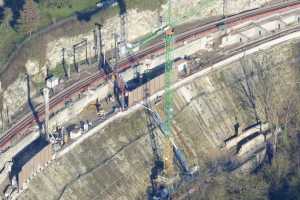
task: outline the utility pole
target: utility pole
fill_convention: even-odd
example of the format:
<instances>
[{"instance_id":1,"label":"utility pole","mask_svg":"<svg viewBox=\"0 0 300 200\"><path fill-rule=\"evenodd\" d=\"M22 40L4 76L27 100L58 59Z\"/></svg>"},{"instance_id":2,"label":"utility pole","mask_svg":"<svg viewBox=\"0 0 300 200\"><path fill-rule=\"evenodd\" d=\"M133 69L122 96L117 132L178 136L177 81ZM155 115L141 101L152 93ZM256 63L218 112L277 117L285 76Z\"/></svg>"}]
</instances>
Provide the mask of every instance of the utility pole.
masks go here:
<instances>
[{"instance_id":1,"label":"utility pole","mask_svg":"<svg viewBox=\"0 0 300 200\"><path fill-rule=\"evenodd\" d=\"M0 110L1 118L1 130L4 131L4 124L3 111L3 107L1 111Z\"/></svg>"},{"instance_id":2,"label":"utility pole","mask_svg":"<svg viewBox=\"0 0 300 200\"><path fill-rule=\"evenodd\" d=\"M224 19L226 15L227 5L227 0L223 0L223 17Z\"/></svg>"},{"instance_id":3,"label":"utility pole","mask_svg":"<svg viewBox=\"0 0 300 200\"><path fill-rule=\"evenodd\" d=\"M7 119L7 124L10 125L11 119L11 117L9 113L9 109L7 105L6 107L6 111Z\"/></svg>"},{"instance_id":4,"label":"utility pole","mask_svg":"<svg viewBox=\"0 0 300 200\"><path fill-rule=\"evenodd\" d=\"M117 70L117 65L119 58L119 53L120 53L119 49L118 34L116 33L114 33L114 54L115 62L113 66L113 71L116 72Z\"/></svg>"},{"instance_id":5,"label":"utility pole","mask_svg":"<svg viewBox=\"0 0 300 200\"><path fill-rule=\"evenodd\" d=\"M224 21L225 21L226 16L227 12L226 14L227 10L227 0L223 0L223 17ZM226 23L224 22L223 27L224 25L224 27L223 31L227 32L227 30Z\"/></svg>"},{"instance_id":6,"label":"utility pole","mask_svg":"<svg viewBox=\"0 0 300 200\"><path fill-rule=\"evenodd\" d=\"M97 61L99 70L101 70L102 67L103 69L103 64L106 62L102 59L104 59L103 53L102 36L101 32L102 28L102 25L97 23L95 23L96 29L96 49Z\"/></svg>"},{"instance_id":7,"label":"utility pole","mask_svg":"<svg viewBox=\"0 0 300 200\"><path fill-rule=\"evenodd\" d=\"M85 46L85 52L86 64L88 64L89 66L90 63L88 59L88 42L86 38L83 40L83 42Z\"/></svg>"},{"instance_id":8,"label":"utility pole","mask_svg":"<svg viewBox=\"0 0 300 200\"><path fill-rule=\"evenodd\" d=\"M122 57L126 56L128 52L127 51L127 14L126 12L122 14L121 13L120 20L120 47L119 45L120 51L119 49L120 53L120 57Z\"/></svg>"},{"instance_id":9,"label":"utility pole","mask_svg":"<svg viewBox=\"0 0 300 200\"><path fill-rule=\"evenodd\" d=\"M76 59L76 45L73 45L73 61L74 67L77 72L79 72L79 69L77 68Z\"/></svg>"},{"instance_id":10,"label":"utility pole","mask_svg":"<svg viewBox=\"0 0 300 200\"><path fill-rule=\"evenodd\" d=\"M118 76L118 71L117 67L118 61L118 35L117 33L113 33L114 43L114 50L113 54L114 52L113 58L114 56L114 63L112 65L112 78L114 86L114 93L117 100L119 99L119 93Z\"/></svg>"},{"instance_id":11,"label":"utility pole","mask_svg":"<svg viewBox=\"0 0 300 200\"><path fill-rule=\"evenodd\" d=\"M62 64L65 74L65 75L69 80L70 76L70 68L68 65L66 69L65 55L65 50L67 49L63 48L62 51Z\"/></svg>"},{"instance_id":12,"label":"utility pole","mask_svg":"<svg viewBox=\"0 0 300 200\"><path fill-rule=\"evenodd\" d=\"M48 136L49 132L48 128L49 124L49 89L50 88L47 87L43 88L44 103L45 105L45 114L44 133L47 140L50 138Z\"/></svg>"}]
</instances>

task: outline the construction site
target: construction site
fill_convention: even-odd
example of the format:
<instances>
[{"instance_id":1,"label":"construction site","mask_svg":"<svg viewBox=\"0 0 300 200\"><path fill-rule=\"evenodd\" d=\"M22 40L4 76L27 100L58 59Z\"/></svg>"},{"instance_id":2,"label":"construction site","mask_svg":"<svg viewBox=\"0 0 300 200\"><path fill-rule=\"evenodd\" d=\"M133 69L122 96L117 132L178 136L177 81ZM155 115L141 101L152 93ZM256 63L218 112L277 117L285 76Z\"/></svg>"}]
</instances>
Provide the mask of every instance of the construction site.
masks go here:
<instances>
[{"instance_id":1,"label":"construction site","mask_svg":"<svg viewBox=\"0 0 300 200\"><path fill-rule=\"evenodd\" d=\"M62 41L56 40L56 46L59 46L57 66L62 74L54 73L50 66L55 59L47 61L43 86L37 89L35 85L37 78L29 71L22 75L25 82L25 103L15 113L10 115L8 104L2 108L1 115L9 119L7 124L1 123L2 130L0 140L0 199L36 200L40 199L121 200L145 199L154 200L187 199L226 199L209 191L217 178L225 173L237 177L255 175L271 163L280 147L280 138L285 137L288 123L297 128L299 94L300 18L300 1L271 1L255 7L232 13L230 1L224 0L221 5L222 14L211 18L178 23L177 11L179 2L175 0L162 1L157 25L146 35L132 39L126 1L107 0L98 2L95 6L98 12L108 9L118 9L117 27L114 32L105 30L106 24L100 21L93 23L90 33L65 45ZM57 53L54 48L50 48L49 58ZM241 197L228 199L244 199Z\"/></svg>"}]
</instances>

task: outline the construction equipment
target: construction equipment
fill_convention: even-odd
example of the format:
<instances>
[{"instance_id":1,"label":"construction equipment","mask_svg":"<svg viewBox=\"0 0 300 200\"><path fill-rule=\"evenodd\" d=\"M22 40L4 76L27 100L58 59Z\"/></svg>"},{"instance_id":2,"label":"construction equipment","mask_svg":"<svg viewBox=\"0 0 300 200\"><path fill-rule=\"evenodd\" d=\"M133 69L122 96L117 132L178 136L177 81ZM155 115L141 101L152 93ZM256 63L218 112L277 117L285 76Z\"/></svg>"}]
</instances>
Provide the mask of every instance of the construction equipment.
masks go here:
<instances>
[{"instance_id":1,"label":"construction equipment","mask_svg":"<svg viewBox=\"0 0 300 200\"><path fill-rule=\"evenodd\" d=\"M179 183L182 180L188 180L192 178L198 167L191 169L183 152L175 143L174 139L171 134L172 123L173 119L173 98L171 85L172 83L172 73L173 57L172 59L174 29L171 20L171 1L169 0L168 5L168 26L165 32L165 73L164 114L164 122L160 117L158 113L151 108L151 107L147 85L148 80L145 85L145 96L144 105L148 119L148 127L151 146L154 156L155 163L150 176L151 180L152 190L150 196L151 199L160 200L170 199L172 193L176 191L175 185ZM158 141L159 135L155 134L155 128L158 128L161 135L161 142ZM175 166L179 168L180 173L179 174L175 172ZM159 144L162 144L162 150ZM175 160L176 165L173 164Z\"/></svg>"},{"instance_id":2,"label":"construction equipment","mask_svg":"<svg viewBox=\"0 0 300 200\"><path fill-rule=\"evenodd\" d=\"M172 67L173 63L173 41L174 29L172 25L171 18L171 0L169 0L168 3L168 16L167 18L168 28L165 33L165 83L164 90L165 88L164 99L164 110L165 118L164 122L165 126L165 132L166 136L169 136L171 131L171 126L173 115L173 110L172 105L173 107L172 91L171 87L173 75Z\"/></svg>"},{"instance_id":3,"label":"construction equipment","mask_svg":"<svg viewBox=\"0 0 300 200\"><path fill-rule=\"evenodd\" d=\"M101 104L98 98L97 98L95 103L88 104L90 105L88 106L93 106L94 108L94 105L96 109L96 113L98 117L102 118L104 117L106 113Z\"/></svg>"},{"instance_id":4,"label":"construction equipment","mask_svg":"<svg viewBox=\"0 0 300 200\"><path fill-rule=\"evenodd\" d=\"M172 72L173 59L172 55L173 51L173 39L174 31L173 26L171 20L172 16L171 15L171 0L169 0L168 3L167 26L167 31L166 29L164 39L165 41L165 82L164 91L165 89L164 98L164 122L163 127L165 128L162 128L162 124L158 125L163 133L164 133L165 137L169 138L171 131L171 126L173 115L173 103L171 86L172 82L172 76L173 70ZM164 144L164 159L166 163L165 167L167 176L168 175L172 175L173 174L171 166L172 165L171 160L172 162L171 142L166 141ZM157 117L159 117L158 114Z\"/></svg>"},{"instance_id":5,"label":"construction equipment","mask_svg":"<svg viewBox=\"0 0 300 200\"><path fill-rule=\"evenodd\" d=\"M165 123L161 119L158 113L153 110L148 100L147 100L144 105L148 118L148 127L151 146L154 156L154 166L151 171L151 176L150 176L152 188L151 199L160 200L169 199L171 195L176 189L174 186L181 180L187 180L191 179L196 172L197 168L190 169L186 158L183 152L175 143L173 137L169 134L167 134L166 129ZM178 175L175 171L175 166L172 161L175 160L176 166L179 168L180 172ZM161 138L162 142L163 149L160 148L158 138ZM162 135L158 135L154 132L157 127Z\"/></svg>"}]
</instances>

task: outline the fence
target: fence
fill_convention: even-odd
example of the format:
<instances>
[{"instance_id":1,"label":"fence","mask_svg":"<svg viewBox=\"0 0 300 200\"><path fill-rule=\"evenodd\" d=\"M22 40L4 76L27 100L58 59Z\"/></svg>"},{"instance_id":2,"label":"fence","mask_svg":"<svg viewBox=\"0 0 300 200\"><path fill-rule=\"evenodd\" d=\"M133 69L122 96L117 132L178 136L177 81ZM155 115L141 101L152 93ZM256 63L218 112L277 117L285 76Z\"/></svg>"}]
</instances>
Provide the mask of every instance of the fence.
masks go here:
<instances>
[{"instance_id":1,"label":"fence","mask_svg":"<svg viewBox=\"0 0 300 200\"><path fill-rule=\"evenodd\" d=\"M159 76L140 86L133 90L129 92L128 93L128 106L132 106L133 105L137 102L141 101L144 98L145 94L145 90L147 85L147 91L150 95L164 88L164 74L163 74Z\"/></svg>"}]
</instances>

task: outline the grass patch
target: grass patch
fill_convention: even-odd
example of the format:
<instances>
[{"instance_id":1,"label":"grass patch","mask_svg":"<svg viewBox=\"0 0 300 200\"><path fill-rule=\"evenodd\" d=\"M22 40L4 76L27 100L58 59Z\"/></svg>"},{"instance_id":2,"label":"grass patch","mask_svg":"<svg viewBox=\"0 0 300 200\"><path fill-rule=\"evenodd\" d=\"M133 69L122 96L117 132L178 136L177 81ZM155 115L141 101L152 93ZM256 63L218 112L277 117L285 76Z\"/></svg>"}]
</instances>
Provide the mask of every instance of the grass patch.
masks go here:
<instances>
[{"instance_id":1,"label":"grass patch","mask_svg":"<svg viewBox=\"0 0 300 200\"><path fill-rule=\"evenodd\" d=\"M0 37L1 35L0 44L0 64L3 64L7 59L11 52L16 48L16 44L20 42L21 42L24 37L22 34L20 34L10 27L8 27L0 26Z\"/></svg>"},{"instance_id":2,"label":"grass patch","mask_svg":"<svg viewBox=\"0 0 300 200\"><path fill-rule=\"evenodd\" d=\"M46 54L46 44L55 38L73 36L89 32L94 26L94 22L103 23L108 19L119 14L120 10L118 6L115 6L92 15L89 21L70 20L61 27L55 28L48 32L37 37L32 37L32 39L24 45L20 51L11 61L8 67L4 70L0 68L1 73L0 77L3 84L3 89L13 82L19 73L26 71L24 66L28 58L38 60L41 65L45 64ZM41 2L38 6L40 14L40 24L39 28L47 27L50 24L54 22L70 16L76 12L92 9L96 7L95 5L100 1L96 0L91 0L87 1L77 0L70 0L72 7L56 8L47 9ZM10 27L5 29L0 27L0 34L1 38L0 43L0 66L6 66L4 65L8 60L9 56L15 51L16 45L20 43L24 40L25 36L14 29ZM144 0L126 0L126 6L127 10L131 9L146 10L154 10L160 7L162 1L165 4L166 0L154 0L150 1ZM62 75L61 71L55 73Z\"/></svg>"},{"instance_id":3,"label":"grass patch","mask_svg":"<svg viewBox=\"0 0 300 200\"><path fill-rule=\"evenodd\" d=\"M42 91L40 90L46 86L46 85L44 80L36 82L34 82L34 85L37 90L38 91Z\"/></svg>"},{"instance_id":4,"label":"grass patch","mask_svg":"<svg viewBox=\"0 0 300 200\"><path fill-rule=\"evenodd\" d=\"M44 4L39 4L39 8L40 14L42 18L42 26L66 17L70 16L76 12L82 11L85 10L92 8L95 8L97 3L100 1L98 0L91 0L87 1L77 0L71 0L69 5L67 5L64 7L58 8L54 6L50 7L51 8L48 7Z\"/></svg>"},{"instance_id":5,"label":"grass patch","mask_svg":"<svg viewBox=\"0 0 300 200\"><path fill-rule=\"evenodd\" d=\"M160 4L164 4L168 1L164 0L128 0L126 1L127 7L128 9L135 8L137 8L139 10L155 10L157 9L162 5Z\"/></svg>"},{"instance_id":6,"label":"grass patch","mask_svg":"<svg viewBox=\"0 0 300 200\"><path fill-rule=\"evenodd\" d=\"M51 24L68 17L74 14L74 13L95 8L99 0L91 0L87 1L77 0L70 0L70 6L66 5L67 6L61 8L53 7L47 7L45 3L39 3L38 8L40 16L40 20L39 29L44 28ZM15 49L16 45L22 42L26 36L24 34L17 31L13 28L9 27L3 27L3 25L0 29L1 40L0 41L0 64L4 64L7 60L9 56ZM91 29L94 25L95 22L103 22L107 19L116 15L119 13L119 7L117 6L102 11L97 13L93 16L89 22L77 22L74 27L73 31L65 31L66 34L73 34L71 35L79 34L83 32L87 32L86 29ZM165 3L167 0L150 0L152 1L144 0L126 0L126 6L127 10L134 8L140 10L154 10L160 7L161 3ZM77 27L84 26L80 28Z\"/></svg>"},{"instance_id":7,"label":"grass patch","mask_svg":"<svg viewBox=\"0 0 300 200\"><path fill-rule=\"evenodd\" d=\"M50 24L61 19L68 17L77 12L90 9L91 8L95 8L99 0L91 0L87 1L77 0L70 0L70 6L59 8L53 7L49 8L43 3L38 3L38 9L40 16L39 29L46 27ZM26 36L22 33L15 30L17 29L10 27L0 26L0 34L1 38L0 43L0 64L4 64L8 59L9 55L15 50L16 45L22 42Z\"/></svg>"},{"instance_id":8,"label":"grass patch","mask_svg":"<svg viewBox=\"0 0 300 200\"><path fill-rule=\"evenodd\" d=\"M57 65L53 70L52 68L50 71L50 73L55 76L61 78L65 76L65 72L62 64ZM68 68L67 64L66 66L66 70Z\"/></svg>"}]
</instances>

